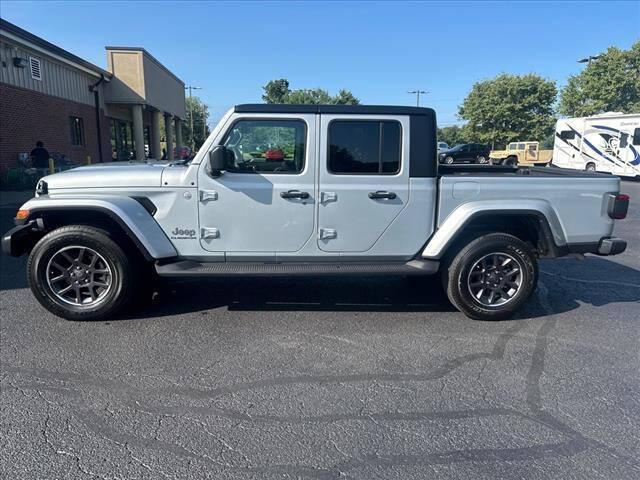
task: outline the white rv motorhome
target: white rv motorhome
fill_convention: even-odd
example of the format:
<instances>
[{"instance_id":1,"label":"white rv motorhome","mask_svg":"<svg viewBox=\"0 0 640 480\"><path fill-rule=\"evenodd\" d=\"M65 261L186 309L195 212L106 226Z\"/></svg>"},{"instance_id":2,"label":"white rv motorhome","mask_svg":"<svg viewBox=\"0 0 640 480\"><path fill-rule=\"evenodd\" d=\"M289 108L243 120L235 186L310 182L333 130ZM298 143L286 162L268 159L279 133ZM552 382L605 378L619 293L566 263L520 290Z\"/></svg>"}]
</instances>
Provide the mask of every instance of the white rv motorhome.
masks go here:
<instances>
[{"instance_id":1,"label":"white rv motorhome","mask_svg":"<svg viewBox=\"0 0 640 480\"><path fill-rule=\"evenodd\" d=\"M559 167L582 170L606 172L621 176L633 177L640 176L640 114L605 113L600 115L589 117L561 119L557 121L552 164Z\"/></svg>"}]
</instances>

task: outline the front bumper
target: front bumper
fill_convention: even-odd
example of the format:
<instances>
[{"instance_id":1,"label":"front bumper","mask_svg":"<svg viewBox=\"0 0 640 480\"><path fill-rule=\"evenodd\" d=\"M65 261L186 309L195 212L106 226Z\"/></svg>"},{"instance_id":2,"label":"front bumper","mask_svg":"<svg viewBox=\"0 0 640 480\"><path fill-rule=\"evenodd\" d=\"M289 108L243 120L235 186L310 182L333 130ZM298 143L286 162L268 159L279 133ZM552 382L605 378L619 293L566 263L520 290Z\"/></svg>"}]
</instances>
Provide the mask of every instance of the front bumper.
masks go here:
<instances>
[{"instance_id":1,"label":"front bumper","mask_svg":"<svg viewBox=\"0 0 640 480\"><path fill-rule=\"evenodd\" d=\"M16 226L7 232L2 237L1 244L2 250L5 254L16 257L20 256L33 246L35 242L34 237L36 236L39 229L36 221L32 220L24 224Z\"/></svg>"}]
</instances>

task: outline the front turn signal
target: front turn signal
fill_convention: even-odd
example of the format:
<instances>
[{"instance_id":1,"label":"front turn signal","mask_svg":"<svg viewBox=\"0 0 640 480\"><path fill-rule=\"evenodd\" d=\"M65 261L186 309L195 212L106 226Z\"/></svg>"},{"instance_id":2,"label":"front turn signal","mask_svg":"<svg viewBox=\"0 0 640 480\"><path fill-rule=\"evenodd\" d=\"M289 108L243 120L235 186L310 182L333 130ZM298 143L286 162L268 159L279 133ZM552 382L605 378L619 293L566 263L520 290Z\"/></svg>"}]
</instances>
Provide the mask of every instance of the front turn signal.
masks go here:
<instances>
[{"instance_id":1,"label":"front turn signal","mask_svg":"<svg viewBox=\"0 0 640 480\"><path fill-rule=\"evenodd\" d=\"M17 220L25 220L29 215L29 210L23 210L21 209L17 211L15 218Z\"/></svg>"}]
</instances>

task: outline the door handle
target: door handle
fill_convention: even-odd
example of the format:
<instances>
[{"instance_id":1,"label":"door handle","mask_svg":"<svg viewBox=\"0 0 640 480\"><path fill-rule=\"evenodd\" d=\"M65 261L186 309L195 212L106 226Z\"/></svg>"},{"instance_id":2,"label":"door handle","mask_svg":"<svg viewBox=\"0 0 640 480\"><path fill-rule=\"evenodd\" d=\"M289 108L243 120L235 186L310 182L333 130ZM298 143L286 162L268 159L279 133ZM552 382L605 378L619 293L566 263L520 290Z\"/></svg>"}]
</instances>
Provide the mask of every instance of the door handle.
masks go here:
<instances>
[{"instance_id":1,"label":"door handle","mask_svg":"<svg viewBox=\"0 0 640 480\"><path fill-rule=\"evenodd\" d=\"M371 199L394 199L398 196L393 192L381 191L378 191L374 192L369 192L367 196Z\"/></svg>"},{"instance_id":2,"label":"door handle","mask_svg":"<svg viewBox=\"0 0 640 480\"><path fill-rule=\"evenodd\" d=\"M308 199L310 195L309 194L308 192L304 192L297 190L291 190L284 192L284 191L280 193L281 198L286 199L292 199L296 198L303 199Z\"/></svg>"}]
</instances>

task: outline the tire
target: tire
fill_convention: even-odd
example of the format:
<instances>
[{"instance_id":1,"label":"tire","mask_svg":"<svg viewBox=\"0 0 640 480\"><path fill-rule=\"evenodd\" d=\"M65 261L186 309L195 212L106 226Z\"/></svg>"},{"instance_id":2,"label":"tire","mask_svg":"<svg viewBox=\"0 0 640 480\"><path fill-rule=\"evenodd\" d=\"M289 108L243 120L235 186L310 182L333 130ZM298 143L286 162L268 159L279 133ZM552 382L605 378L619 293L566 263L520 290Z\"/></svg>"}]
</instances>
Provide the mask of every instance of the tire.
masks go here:
<instances>
[{"instance_id":1,"label":"tire","mask_svg":"<svg viewBox=\"0 0 640 480\"><path fill-rule=\"evenodd\" d=\"M508 166L517 166L517 161L515 158L511 157L507 157L503 162L503 165Z\"/></svg>"},{"instance_id":2,"label":"tire","mask_svg":"<svg viewBox=\"0 0 640 480\"><path fill-rule=\"evenodd\" d=\"M596 172L596 167L595 163L591 162L589 162L585 167L585 171L590 172Z\"/></svg>"},{"instance_id":3,"label":"tire","mask_svg":"<svg viewBox=\"0 0 640 480\"><path fill-rule=\"evenodd\" d=\"M36 244L28 258L27 267L28 283L35 297L42 306L56 316L75 321L111 319L133 299L134 287L139 282L141 274L145 269L141 268L135 255L128 255L102 230L90 226L73 225L59 228L48 233Z\"/></svg>"},{"instance_id":4,"label":"tire","mask_svg":"<svg viewBox=\"0 0 640 480\"><path fill-rule=\"evenodd\" d=\"M454 161L453 157L449 156L448 156L444 159L444 163L450 165L454 163Z\"/></svg>"},{"instance_id":5,"label":"tire","mask_svg":"<svg viewBox=\"0 0 640 480\"><path fill-rule=\"evenodd\" d=\"M484 155L479 155L476 160L476 163L481 164L487 164L488 162L487 157L483 156Z\"/></svg>"},{"instance_id":6,"label":"tire","mask_svg":"<svg viewBox=\"0 0 640 480\"><path fill-rule=\"evenodd\" d=\"M443 285L452 304L469 318L481 320L502 320L511 317L526 301L534 290L537 283L538 275L537 260L528 245L512 235L501 233L492 233L481 236L472 241L455 255L448 268L443 271ZM509 259L501 269L493 268ZM481 289L480 296L475 295ZM499 261L495 264L494 257ZM493 298L490 291L494 291Z\"/></svg>"}]
</instances>

